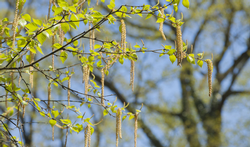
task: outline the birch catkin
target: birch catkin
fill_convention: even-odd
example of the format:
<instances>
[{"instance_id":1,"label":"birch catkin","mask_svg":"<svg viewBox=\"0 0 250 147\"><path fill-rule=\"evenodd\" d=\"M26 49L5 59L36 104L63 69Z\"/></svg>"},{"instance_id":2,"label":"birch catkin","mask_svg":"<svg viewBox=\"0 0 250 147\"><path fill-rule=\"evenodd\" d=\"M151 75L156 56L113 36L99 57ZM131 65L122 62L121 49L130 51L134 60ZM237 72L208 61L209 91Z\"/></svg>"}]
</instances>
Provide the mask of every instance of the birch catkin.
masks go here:
<instances>
[{"instance_id":1,"label":"birch catkin","mask_svg":"<svg viewBox=\"0 0 250 147\"><path fill-rule=\"evenodd\" d=\"M70 106L70 88L71 84L70 86L71 79L71 76L69 76L68 85L67 97L68 99L68 106Z\"/></svg>"},{"instance_id":2,"label":"birch catkin","mask_svg":"<svg viewBox=\"0 0 250 147\"><path fill-rule=\"evenodd\" d=\"M29 68L30 75L29 79L31 87L32 89L33 87L33 74L32 70L33 72L33 68L31 65ZM35 62L34 61L34 55L30 50L30 55L31 63Z\"/></svg>"},{"instance_id":3,"label":"birch catkin","mask_svg":"<svg viewBox=\"0 0 250 147\"><path fill-rule=\"evenodd\" d=\"M121 127L121 115L122 113L121 108L118 108L116 115L116 147L118 147L119 136L121 138L122 138Z\"/></svg>"},{"instance_id":4,"label":"birch catkin","mask_svg":"<svg viewBox=\"0 0 250 147\"><path fill-rule=\"evenodd\" d=\"M51 95L51 84L49 82L48 87L48 109L50 109L50 105Z\"/></svg>"},{"instance_id":5,"label":"birch catkin","mask_svg":"<svg viewBox=\"0 0 250 147\"><path fill-rule=\"evenodd\" d=\"M166 39L165 35L163 31L163 27L164 21L163 21L161 22L160 22L159 26L159 30L164 40L166 40ZM162 14L161 17L163 17L164 20L164 8L160 8L161 14Z\"/></svg>"},{"instance_id":6,"label":"birch catkin","mask_svg":"<svg viewBox=\"0 0 250 147\"><path fill-rule=\"evenodd\" d=\"M209 92L209 96L211 96L212 92L212 79L213 65L212 61L210 59L206 59L205 62L207 63L208 71L208 80Z\"/></svg>"},{"instance_id":7,"label":"birch catkin","mask_svg":"<svg viewBox=\"0 0 250 147\"><path fill-rule=\"evenodd\" d=\"M121 19L121 48L123 49L124 55L126 51L126 27L125 23L123 19Z\"/></svg>"},{"instance_id":8,"label":"birch catkin","mask_svg":"<svg viewBox=\"0 0 250 147\"><path fill-rule=\"evenodd\" d=\"M181 29L181 25L180 27L177 23L176 28L176 34L177 40L176 38L177 44L177 65L180 66L181 66L182 59L183 57L182 58L183 47L182 34Z\"/></svg>"},{"instance_id":9,"label":"birch catkin","mask_svg":"<svg viewBox=\"0 0 250 147\"><path fill-rule=\"evenodd\" d=\"M52 141L54 141L54 125L52 128Z\"/></svg>"},{"instance_id":10,"label":"birch catkin","mask_svg":"<svg viewBox=\"0 0 250 147\"><path fill-rule=\"evenodd\" d=\"M130 75L130 84L132 87L132 91L134 91L134 74L135 70L134 72L135 67L134 64L134 60L131 60L131 64Z\"/></svg>"},{"instance_id":11,"label":"birch catkin","mask_svg":"<svg viewBox=\"0 0 250 147\"><path fill-rule=\"evenodd\" d=\"M85 129L85 147L90 147L91 141L91 131L90 126L88 123Z\"/></svg>"},{"instance_id":12,"label":"birch catkin","mask_svg":"<svg viewBox=\"0 0 250 147\"><path fill-rule=\"evenodd\" d=\"M138 115L136 112L135 116L134 120L135 118L134 129L134 147L138 146L137 145L137 130L138 126L137 121Z\"/></svg>"},{"instance_id":13,"label":"birch catkin","mask_svg":"<svg viewBox=\"0 0 250 147\"><path fill-rule=\"evenodd\" d=\"M102 76L101 83L102 86L101 89L102 87L101 92L101 102L103 106L105 106L104 101L104 80L105 76L104 69L103 67L101 71Z\"/></svg>"},{"instance_id":14,"label":"birch catkin","mask_svg":"<svg viewBox=\"0 0 250 147\"><path fill-rule=\"evenodd\" d=\"M84 67L84 79L85 89L85 93L86 97L88 93L88 87L89 87L88 83L89 79L89 67L90 66L86 65Z\"/></svg>"}]
</instances>

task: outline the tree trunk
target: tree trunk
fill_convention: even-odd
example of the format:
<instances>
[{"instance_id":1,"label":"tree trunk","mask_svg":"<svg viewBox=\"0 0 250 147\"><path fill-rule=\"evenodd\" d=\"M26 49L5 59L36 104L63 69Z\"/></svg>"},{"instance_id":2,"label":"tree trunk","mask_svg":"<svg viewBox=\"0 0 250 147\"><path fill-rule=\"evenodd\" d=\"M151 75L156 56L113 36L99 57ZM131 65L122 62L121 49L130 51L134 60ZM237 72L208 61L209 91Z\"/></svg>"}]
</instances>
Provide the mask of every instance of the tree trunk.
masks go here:
<instances>
[{"instance_id":1,"label":"tree trunk","mask_svg":"<svg viewBox=\"0 0 250 147\"><path fill-rule=\"evenodd\" d=\"M218 111L214 111L216 112L210 112L203 122L203 127L205 128L207 135L207 147L219 147L221 144L221 135L220 137L221 129L221 113Z\"/></svg>"}]
</instances>

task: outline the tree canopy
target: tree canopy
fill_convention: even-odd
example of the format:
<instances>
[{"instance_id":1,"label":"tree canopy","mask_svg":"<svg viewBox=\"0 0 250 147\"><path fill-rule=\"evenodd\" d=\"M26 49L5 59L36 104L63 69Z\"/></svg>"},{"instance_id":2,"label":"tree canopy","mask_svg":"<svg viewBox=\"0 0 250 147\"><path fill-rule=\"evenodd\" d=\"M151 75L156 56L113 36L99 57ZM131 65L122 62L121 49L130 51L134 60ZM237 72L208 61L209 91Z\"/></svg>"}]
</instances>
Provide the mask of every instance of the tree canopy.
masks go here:
<instances>
[{"instance_id":1,"label":"tree canopy","mask_svg":"<svg viewBox=\"0 0 250 147\"><path fill-rule=\"evenodd\" d=\"M228 134L222 134L223 130L222 111L226 101L231 97L239 103L250 93L249 84L243 77L249 72L246 67L249 58L250 42L250 21L247 9L247 1L236 1L232 0L218 1L212 0L208 1L170 0L163 1L123 2L112 0L108 1L74 0L50 0L45 4L41 3L35 6L36 2L23 0L5 0L11 9L2 14L0 24L0 59L1 113L1 127L0 132L1 146L33 146L39 142L44 146L53 146L50 140L62 146L81 144L88 146L132 145L139 146L150 144L157 147L166 146L183 146L187 144L192 147L207 146L226 146L231 142L226 140ZM36 132L44 133L42 142L37 139ZM39 6L47 9L38 10L39 14L34 13ZM236 44L239 49L235 51Z\"/></svg>"}]
</instances>

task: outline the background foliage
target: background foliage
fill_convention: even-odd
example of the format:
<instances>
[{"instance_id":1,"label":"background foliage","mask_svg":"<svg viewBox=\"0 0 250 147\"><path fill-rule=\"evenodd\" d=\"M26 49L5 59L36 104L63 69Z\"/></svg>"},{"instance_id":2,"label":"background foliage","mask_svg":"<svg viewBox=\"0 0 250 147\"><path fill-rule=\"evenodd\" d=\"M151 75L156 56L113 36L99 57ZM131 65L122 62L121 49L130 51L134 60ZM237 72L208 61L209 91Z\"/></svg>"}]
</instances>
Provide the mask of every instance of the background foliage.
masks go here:
<instances>
[{"instance_id":1,"label":"background foliage","mask_svg":"<svg viewBox=\"0 0 250 147\"><path fill-rule=\"evenodd\" d=\"M210 98L208 94L207 71L205 64L201 68L197 65L192 65L184 58L181 67L171 63L171 58L161 50L173 47L176 39L174 24L168 16L163 25L163 30L167 41L163 40L159 27L159 23L162 19L159 11L146 20L147 14L139 14L145 6L150 5L152 10L169 5L167 1L158 2L153 0L138 1L107 1L96 5L96 1L57 1L53 8L53 2L48 16L49 1L40 2L27 0L21 11L21 5L16 12L16 4L14 0L1 1L1 52L0 56L1 90L1 143L6 145L15 144L12 136L15 136L27 146L65 146L65 144L75 146L84 144L84 129L87 124L91 124L93 133L91 146L115 146L116 138L115 115L117 108L123 107L124 103L129 104L123 112L123 116L129 116L122 123L122 133L123 138L119 140L119 146L131 146L133 142L134 121L130 120L136 112L140 112L138 119L138 135L137 142L138 146L209 146L247 146L249 137L248 128L249 120L246 116L249 111L249 71L250 39L249 0L228 0L190 1L189 9L183 8L183 1L177 6L178 1L174 1L172 6L168 6L164 13L171 14L172 10L178 8L178 12L173 13L173 18L180 19L182 11L184 18L182 27L183 41L193 45L193 53L198 58L197 54L204 52L204 59L210 59L213 52L213 92ZM105 55L99 55L100 51L108 52L116 50L121 38L120 14L115 14L106 21L102 22L108 14L114 13L113 8L125 11L124 3L129 14L135 12L136 15L126 14L133 18L125 17L127 40L127 53L117 50L121 55L117 61L106 73L105 82L105 106L101 103L102 69L109 58ZM93 66L93 74L90 74L91 88L86 98L86 86L82 82L82 65ZM134 91L131 90L130 81L131 60L135 61ZM65 129L54 127L55 140L52 142L52 127L56 123ZM13 37L14 24L18 24L16 32L22 31L17 36ZM67 106L68 87L71 91L70 106ZM95 32L95 36L90 36L92 28L101 30ZM48 105L49 90L51 86L51 101ZM99 52L91 52L91 44ZM144 3L144 7L138 7L131 11L131 6L142 6ZM54 53L55 67L52 66L52 57ZM79 14L77 8L82 5L82 10ZM7 107L5 103L6 91L8 100ZM26 106L24 118L22 106ZM186 53L191 54L190 46ZM22 81L18 87L19 76ZM87 22L93 22L90 28ZM32 62L32 53L36 55ZM16 16L21 16L16 23ZM112 41L113 45L104 43ZM22 56L16 60L15 55ZM142 102L144 107L140 110ZM137 51L136 56L132 51ZM190 58L197 62L196 58ZM13 59L17 62L9 62ZM20 5L24 2L20 0ZM184 0L184 5L188 6ZM65 34L65 39L61 40ZM100 122L98 125L92 125Z\"/></svg>"}]
</instances>

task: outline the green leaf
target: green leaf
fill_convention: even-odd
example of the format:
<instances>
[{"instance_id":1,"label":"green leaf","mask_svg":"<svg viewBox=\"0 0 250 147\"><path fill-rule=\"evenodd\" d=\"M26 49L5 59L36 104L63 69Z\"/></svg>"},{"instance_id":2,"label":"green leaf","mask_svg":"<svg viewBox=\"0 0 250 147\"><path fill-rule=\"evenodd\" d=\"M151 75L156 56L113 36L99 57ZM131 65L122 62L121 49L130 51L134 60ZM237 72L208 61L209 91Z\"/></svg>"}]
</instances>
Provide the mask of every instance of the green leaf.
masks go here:
<instances>
[{"instance_id":1,"label":"green leaf","mask_svg":"<svg viewBox=\"0 0 250 147\"><path fill-rule=\"evenodd\" d=\"M60 14L63 10L63 8L59 7L55 8L57 7L53 7L52 10L54 10L54 15L56 15Z\"/></svg>"},{"instance_id":2,"label":"green leaf","mask_svg":"<svg viewBox=\"0 0 250 147\"><path fill-rule=\"evenodd\" d=\"M145 20L149 19L152 15L150 12L146 17Z\"/></svg>"},{"instance_id":3,"label":"green leaf","mask_svg":"<svg viewBox=\"0 0 250 147\"><path fill-rule=\"evenodd\" d=\"M129 121L130 120L134 118L134 115L132 113L129 117Z\"/></svg>"},{"instance_id":4,"label":"green leaf","mask_svg":"<svg viewBox=\"0 0 250 147\"><path fill-rule=\"evenodd\" d=\"M142 48L140 46L136 44L134 47L137 48Z\"/></svg>"},{"instance_id":5,"label":"green leaf","mask_svg":"<svg viewBox=\"0 0 250 147\"><path fill-rule=\"evenodd\" d=\"M102 67L104 66L100 64L102 64L102 61L100 59L97 63L97 67L101 68Z\"/></svg>"},{"instance_id":6,"label":"green leaf","mask_svg":"<svg viewBox=\"0 0 250 147\"><path fill-rule=\"evenodd\" d=\"M104 116L106 116L108 113L109 112L105 109L104 108L103 115Z\"/></svg>"},{"instance_id":7,"label":"green leaf","mask_svg":"<svg viewBox=\"0 0 250 147\"><path fill-rule=\"evenodd\" d=\"M107 69L105 72L106 77L107 76L109 75L109 71Z\"/></svg>"},{"instance_id":8,"label":"green leaf","mask_svg":"<svg viewBox=\"0 0 250 147\"><path fill-rule=\"evenodd\" d=\"M183 0L182 2L183 6L184 6L189 9L189 0Z\"/></svg>"},{"instance_id":9,"label":"green leaf","mask_svg":"<svg viewBox=\"0 0 250 147\"><path fill-rule=\"evenodd\" d=\"M26 20L24 19L20 19L18 22L19 25L23 27L27 24Z\"/></svg>"},{"instance_id":10,"label":"green leaf","mask_svg":"<svg viewBox=\"0 0 250 147\"><path fill-rule=\"evenodd\" d=\"M94 128L92 127L90 128L91 132L91 136L94 132Z\"/></svg>"},{"instance_id":11,"label":"green leaf","mask_svg":"<svg viewBox=\"0 0 250 147\"><path fill-rule=\"evenodd\" d=\"M61 44L57 43L56 43L51 47L58 49L59 49L63 46Z\"/></svg>"},{"instance_id":12,"label":"green leaf","mask_svg":"<svg viewBox=\"0 0 250 147\"><path fill-rule=\"evenodd\" d=\"M33 23L30 23L25 26L28 30L29 29L30 32L32 32L36 30L37 30L38 27L37 24Z\"/></svg>"},{"instance_id":13,"label":"green leaf","mask_svg":"<svg viewBox=\"0 0 250 147\"><path fill-rule=\"evenodd\" d=\"M166 20L162 18L158 18L156 22L157 23L165 22L163 21Z\"/></svg>"},{"instance_id":14,"label":"green leaf","mask_svg":"<svg viewBox=\"0 0 250 147\"><path fill-rule=\"evenodd\" d=\"M203 63L203 61L202 60L198 60L197 63L202 69Z\"/></svg>"},{"instance_id":15,"label":"green leaf","mask_svg":"<svg viewBox=\"0 0 250 147\"><path fill-rule=\"evenodd\" d=\"M71 120L67 119L60 119L61 122L65 124L71 124Z\"/></svg>"},{"instance_id":16,"label":"green leaf","mask_svg":"<svg viewBox=\"0 0 250 147\"><path fill-rule=\"evenodd\" d=\"M46 39L49 38L49 34L45 31L44 31L38 35L37 34L37 38L41 45L42 44L43 44Z\"/></svg>"},{"instance_id":17,"label":"green leaf","mask_svg":"<svg viewBox=\"0 0 250 147\"><path fill-rule=\"evenodd\" d=\"M174 9L176 13L178 10L178 5L174 4Z\"/></svg>"},{"instance_id":18,"label":"green leaf","mask_svg":"<svg viewBox=\"0 0 250 147\"><path fill-rule=\"evenodd\" d=\"M122 121L126 119L127 115L125 115L122 117Z\"/></svg>"},{"instance_id":19,"label":"green leaf","mask_svg":"<svg viewBox=\"0 0 250 147\"><path fill-rule=\"evenodd\" d=\"M68 56L67 52L63 51L62 51L60 55L60 60L61 58L62 63L64 63Z\"/></svg>"},{"instance_id":20,"label":"green leaf","mask_svg":"<svg viewBox=\"0 0 250 147\"><path fill-rule=\"evenodd\" d=\"M166 49L170 50L172 46L170 45L166 45L165 44L164 49Z\"/></svg>"},{"instance_id":21,"label":"green leaf","mask_svg":"<svg viewBox=\"0 0 250 147\"><path fill-rule=\"evenodd\" d=\"M54 111L52 109L52 114L54 117L55 119L59 114L58 110Z\"/></svg>"},{"instance_id":22,"label":"green leaf","mask_svg":"<svg viewBox=\"0 0 250 147\"><path fill-rule=\"evenodd\" d=\"M52 119L50 120L49 121L49 122L52 128L57 122L57 121Z\"/></svg>"},{"instance_id":23,"label":"green leaf","mask_svg":"<svg viewBox=\"0 0 250 147\"><path fill-rule=\"evenodd\" d=\"M76 21L71 23L73 23L73 24L79 27L80 21L79 23L79 18L74 14L72 14L70 20L72 21Z\"/></svg>"},{"instance_id":24,"label":"green leaf","mask_svg":"<svg viewBox=\"0 0 250 147\"><path fill-rule=\"evenodd\" d=\"M110 0L110 4L106 6L108 7L108 8L112 10L115 6L115 0Z\"/></svg>"},{"instance_id":25,"label":"green leaf","mask_svg":"<svg viewBox=\"0 0 250 147\"><path fill-rule=\"evenodd\" d=\"M105 1L106 0L102 0L100 1L104 3Z\"/></svg>"},{"instance_id":26,"label":"green leaf","mask_svg":"<svg viewBox=\"0 0 250 147\"><path fill-rule=\"evenodd\" d=\"M176 56L172 54L172 55L169 56L169 58L172 63L173 64L176 60Z\"/></svg>"},{"instance_id":27,"label":"green leaf","mask_svg":"<svg viewBox=\"0 0 250 147\"><path fill-rule=\"evenodd\" d=\"M100 48L101 46L102 45L96 44L95 43L94 49Z\"/></svg>"},{"instance_id":28,"label":"green leaf","mask_svg":"<svg viewBox=\"0 0 250 147\"><path fill-rule=\"evenodd\" d=\"M42 25L42 21L38 19L34 19L33 17L33 22L36 24L41 26Z\"/></svg>"},{"instance_id":29,"label":"green leaf","mask_svg":"<svg viewBox=\"0 0 250 147\"><path fill-rule=\"evenodd\" d=\"M61 23L61 27L65 34L66 33L70 30L69 24L67 23Z\"/></svg>"},{"instance_id":30,"label":"green leaf","mask_svg":"<svg viewBox=\"0 0 250 147\"><path fill-rule=\"evenodd\" d=\"M41 48L40 48L38 45L36 49L40 52L40 53L44 55Z\"/></svg>"},{"instance_id":31,"label":"green leaf","mask_svg":"<svg viewBox=\"0 0 250 147\"><path fill-rule=\"evenodd\" d=\"M192 64L195 64L195 61L194 54L189 54L187 57L187 61Z\"/></svg>"},{"instance_id":32,"label":"green leaf","mask_svg":"<svg viewBox=\"0 0 250 147\"><path fill-rule=\"evenodd\" d=\"M122 65L124 62L123 56L122 55L119 59L119 61Z\"/></svg>"},{"instance_id":33,"label":"green leaf","mask_svg":"<svg viewBox=\"0 0 250 147\"><path fill-rule=\"evenodd\" d=\"M25 39L21 39L17 41L18 48L19 47L24 47L26 44L26 40Z\"/></svg>"},{"instance_id":34,"label":"green leaf","mask_svg":"<svg viewBox=\"0 0 250 147\"><path fill-rule=\"evenodd\" d=\"M171 49L166 53L169 55L175 54L173 53L176 52L176 50L175 49Z\"/></svg>"},{"instance_id":35,"label":"green leaf","mask_svg":"<svg viewBox=\"0 0 250 147\"><path fill-rule=\"evenodd\" d=\"M22 16L23 19L29 22L31 22L31 18L29 14L26 14Z\"/></svg>"}]
</instances>

